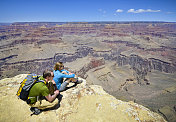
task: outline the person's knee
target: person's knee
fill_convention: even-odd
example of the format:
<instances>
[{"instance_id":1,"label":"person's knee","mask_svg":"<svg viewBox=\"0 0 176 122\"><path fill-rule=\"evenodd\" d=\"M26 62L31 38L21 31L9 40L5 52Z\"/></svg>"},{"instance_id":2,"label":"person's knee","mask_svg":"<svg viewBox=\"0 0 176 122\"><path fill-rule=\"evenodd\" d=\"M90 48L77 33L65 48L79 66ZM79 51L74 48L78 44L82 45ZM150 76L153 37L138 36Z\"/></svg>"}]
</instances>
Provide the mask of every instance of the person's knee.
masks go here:
<instances>
[{"instance_id":1,"label":"person's knee","mask_svg":"<svg viewBox=\"0 0 176 122\"><path fill-rule=\"evenodd\" d=\"M61 92L65 90L64 88L60 88L59 91Z\"/></svg>"},{"instance_id":2,"label":"person's knee","mask_svg":"<svg viewBox=\"0 0 176 122\"><path fill-rule=\"evenodd\" d=\"M54 101L49 101L47 102L52 103Z\"/></svg>"}]
</instances>

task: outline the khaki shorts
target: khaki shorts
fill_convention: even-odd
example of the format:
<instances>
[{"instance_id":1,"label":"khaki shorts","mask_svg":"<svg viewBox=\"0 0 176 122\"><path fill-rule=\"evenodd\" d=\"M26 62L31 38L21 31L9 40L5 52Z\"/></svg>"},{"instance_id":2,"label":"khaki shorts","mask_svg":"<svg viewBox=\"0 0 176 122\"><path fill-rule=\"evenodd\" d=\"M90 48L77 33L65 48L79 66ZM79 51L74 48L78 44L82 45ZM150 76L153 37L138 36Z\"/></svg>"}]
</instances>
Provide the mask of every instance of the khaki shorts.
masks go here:
<instances>
[{"instance_id":1,"label":"khaki shorts","mask_svg":"<svg viewBox=\"0 0 176 122\"><path fill-rule=\"evenodd\" d=\"M51 103L47 101L44 99L45 100L38 101L34 104L29 104L29 106L33 107L37 107L39 109L44 109L51 108L58 105L59 103L58 104L58 99L56 99Z\"/></svg>"}]
</instances>

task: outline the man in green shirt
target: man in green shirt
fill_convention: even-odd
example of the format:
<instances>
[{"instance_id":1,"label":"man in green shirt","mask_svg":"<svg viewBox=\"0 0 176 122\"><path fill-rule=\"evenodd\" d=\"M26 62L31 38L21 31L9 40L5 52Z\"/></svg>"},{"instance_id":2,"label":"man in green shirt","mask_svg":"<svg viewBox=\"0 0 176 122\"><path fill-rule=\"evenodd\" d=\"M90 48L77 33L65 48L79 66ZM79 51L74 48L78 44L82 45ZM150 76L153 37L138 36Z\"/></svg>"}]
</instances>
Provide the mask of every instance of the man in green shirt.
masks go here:
<instances>
[{"instance_id":1,"label":"man in green shirt","mask_svg":"<svg viewBox=\"0 0 176 122\"><path fill-rule=\"evenodd\" d=\"M58 100L55 100L59 94L59 90L55 90L53 95L51 95L48 88L46 84L51 81L54 83L53 79L54 75L52 71L48 70L45 70L43 73L43 78L40 78L45 81L45 83L41 82L34 84L34 85L31 89L29 93L30 104L29 104L31 107L30 111L31 110L35 114L39 114L41 112L40 109L44 109L48 108L53 107L58 104ZM45 100L43 99L41 98L45 98Z\"/></svg>"}]
</instances>

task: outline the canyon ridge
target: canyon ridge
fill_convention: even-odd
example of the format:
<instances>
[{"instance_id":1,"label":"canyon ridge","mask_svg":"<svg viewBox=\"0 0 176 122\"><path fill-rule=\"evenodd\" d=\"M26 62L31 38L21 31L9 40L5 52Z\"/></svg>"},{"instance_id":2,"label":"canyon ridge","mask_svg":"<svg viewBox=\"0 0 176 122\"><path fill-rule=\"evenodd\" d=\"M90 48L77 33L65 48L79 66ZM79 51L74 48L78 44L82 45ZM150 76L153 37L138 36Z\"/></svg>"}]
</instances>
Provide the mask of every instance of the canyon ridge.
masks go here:
<instances>
[{"instance_id":1,"label":"canyon ridge","mask_svg":"<svg viewBox=\"0 0 176 122\"><path fill-rule=\"evenodd\" d=\"M125 101L133 101L146 107L153 111L158 113L164 117L168 121L176 121L176 43L176 23L166 22L19 22L21 23L0 24L0 79L9 78L21 74L33 73L40 74L46 69L53 69L54 64L59 61L64 62L65 68L81 77L85 79L89 85L101 85L105 91L118 99Z\"/></svg>"}]
</instances>

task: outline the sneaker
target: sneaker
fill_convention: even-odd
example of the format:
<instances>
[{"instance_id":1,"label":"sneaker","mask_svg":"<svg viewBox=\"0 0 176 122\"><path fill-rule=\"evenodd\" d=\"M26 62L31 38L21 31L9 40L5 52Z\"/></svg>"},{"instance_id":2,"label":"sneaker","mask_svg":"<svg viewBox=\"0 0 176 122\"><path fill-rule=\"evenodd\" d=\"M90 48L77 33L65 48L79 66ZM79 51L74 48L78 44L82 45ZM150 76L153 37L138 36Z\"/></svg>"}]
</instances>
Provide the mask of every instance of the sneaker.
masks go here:
<instances>
[{"instance_id":1,"label":"sneaker","mask_svg":"<svg viewBox=\"0 0 176 122\"><path fill-rule=\"evenodd\" d=\"M84 81L82 79L78 77L76 83L80 84L81 83Z\"/></svg>"},{"instance_id":2,"label":"sneaker","mask_svg":"<svg viewBox=\"0 0 176 122\"><path fill-rule=\"evenodd\" d=\"M58 94L60 95L57 95L57 96L59 103L62 99L63 95L62 94Z\"/></svg>"},{"instance_id":3,"label":"sneaker","mask_svg":"<svg viewBox=\"0 0 176 122\"><path fill-rule=\"evenodd\" d=\"M40 109L39 109L35 107L31 107L30 109L33 113L33 114L37 115L41 113Z\"/></svg>"}]
</instances>

